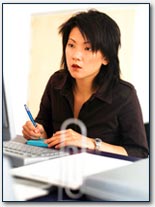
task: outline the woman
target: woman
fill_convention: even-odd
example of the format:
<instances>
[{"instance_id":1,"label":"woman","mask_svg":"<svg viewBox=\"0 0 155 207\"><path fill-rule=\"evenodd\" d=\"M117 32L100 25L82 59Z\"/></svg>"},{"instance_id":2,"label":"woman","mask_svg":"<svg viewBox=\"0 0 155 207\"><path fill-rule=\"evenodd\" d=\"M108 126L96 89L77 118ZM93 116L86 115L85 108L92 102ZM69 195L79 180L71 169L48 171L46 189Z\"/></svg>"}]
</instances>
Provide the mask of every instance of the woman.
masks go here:
<instances>
[{"instance_id":1,"label":"woman","mask_svg":"<svg viewBox=\"0 0 155 207\"><path fill-rule=\"evenodd\" d=\"M105 14L95 10L90 10L87 12L82 12L77 14L61 25L59 31L62 35L63 45L63 53L61 65L63 69L58 71L50 77L42 98L39 112L35 120L38 123L36 129L29 120L23 127L23 134L26 139L36 139L40 137L46 138L45 142L50 147L54 147L58 149L65 146L69 146L84 147L90 149L95 149L119 154L145 158L148 156L148 148L141 110L135 89L130 83L121 80L118 55L118 50L120 46L120 31L118 26L115 21ZM82 136L79 129L76 125L72 124L65 130L60 130L63 122L70 118L75 118L83 122L87 129L87 135L85 138L85 146L82 146ZM62 135L64 139L61 139Z\"/></svg>"}]
</instances>

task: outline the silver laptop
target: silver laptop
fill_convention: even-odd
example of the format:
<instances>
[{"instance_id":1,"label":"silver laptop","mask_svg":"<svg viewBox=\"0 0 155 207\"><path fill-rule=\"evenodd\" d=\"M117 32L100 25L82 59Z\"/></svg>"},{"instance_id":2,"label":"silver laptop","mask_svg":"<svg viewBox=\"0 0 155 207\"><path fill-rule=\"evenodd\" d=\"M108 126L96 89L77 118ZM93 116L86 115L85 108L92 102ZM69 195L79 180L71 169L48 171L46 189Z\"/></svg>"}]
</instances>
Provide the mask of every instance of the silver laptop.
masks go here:
<instances>
[{"instance_id":1,"label":"silver laptop","mask_svg":"<svg viewBox=\"0 0 155 207\"><path fill-rule=\"evenodd\" d=\"M145 159L144 159L137 161L130 165L124 166L114 169L102 172L86 177L83 184L81 187L82 194L83 193L87 195L93 200L115 201L149 201L149 158Z\"/></svg>"}]
</instances>

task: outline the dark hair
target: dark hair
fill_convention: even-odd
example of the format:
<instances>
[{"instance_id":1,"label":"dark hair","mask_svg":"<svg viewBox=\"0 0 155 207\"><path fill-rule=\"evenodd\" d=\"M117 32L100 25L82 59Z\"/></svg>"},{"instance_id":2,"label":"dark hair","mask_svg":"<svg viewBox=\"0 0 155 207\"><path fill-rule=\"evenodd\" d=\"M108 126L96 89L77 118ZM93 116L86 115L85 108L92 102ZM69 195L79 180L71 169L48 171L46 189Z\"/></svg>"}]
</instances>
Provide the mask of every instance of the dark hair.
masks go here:
<instances>
[{"instance_id":1,"label":"dark hair","mask_svg":"<svg viewBox=\"0 0 155 207\"><path fill-rule=\"evenodd\" d=\"M65 51L66 45L68 41L69 35L71 31L74 27L78 27L80 31L85 38L90 41L92 49L94 52L99 50L101 51L103 55L108 61L108 65L104 66L103 64L100 71L96 78L97 80L101 75L101 73L107 73L113 78L118 80L120 77L120 71L118 55L118 50L121 43L120 42L120 30L118 26L114 20L104 13L102 13L96 10L90 10L87 12L80 12L73 16L64 23L59 27L59 33L62 34L63 52L61 63L61 67L62 67L66 70L67 70L67 66L66 62Z\"/></svg>"}]
</instances>

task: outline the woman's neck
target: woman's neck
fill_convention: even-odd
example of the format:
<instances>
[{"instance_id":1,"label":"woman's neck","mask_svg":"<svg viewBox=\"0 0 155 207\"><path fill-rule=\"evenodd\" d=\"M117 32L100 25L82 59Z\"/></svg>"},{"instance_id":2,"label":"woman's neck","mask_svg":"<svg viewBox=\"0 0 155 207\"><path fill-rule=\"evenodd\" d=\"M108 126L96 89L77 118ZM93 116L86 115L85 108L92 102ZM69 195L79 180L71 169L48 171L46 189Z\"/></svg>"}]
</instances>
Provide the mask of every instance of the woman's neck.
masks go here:
<instances>
[{"instance_id":1,"label":"woman's neck","mask_svg":"<svg viewBox=\"0 0 155 207\"><path fill-rule=\"evenodd\" d=\"M74 92L75 94L79 94L84 97L86 97L91 95L97 90L93 89L92 82L87 82L89 81L85 82L87 81L77 80L75 82L74 88Z\"/></svg>"},{"instance_id":2,"label":"woman's neck","mask_svg":"<svg viewBox=\"0 0 155 207\"><path fill-rule=\"evenodd\" d=\"M89 99L95 91L95 90L92 89L92 84L87 83L89 82L79 80L78 82L76 79L73 90L74 98L74 117L77 118L78 118L81 108L86 101L89 100Z\"/></svg>"}]
</instances>

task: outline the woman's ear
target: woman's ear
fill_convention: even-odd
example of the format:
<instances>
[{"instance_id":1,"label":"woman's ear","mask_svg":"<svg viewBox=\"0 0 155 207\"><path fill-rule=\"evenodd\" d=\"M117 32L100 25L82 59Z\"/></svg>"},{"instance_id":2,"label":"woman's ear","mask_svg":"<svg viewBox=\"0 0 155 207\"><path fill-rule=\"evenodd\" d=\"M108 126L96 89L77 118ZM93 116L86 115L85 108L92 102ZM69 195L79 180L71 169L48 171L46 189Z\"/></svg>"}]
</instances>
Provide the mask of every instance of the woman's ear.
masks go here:
<instances>
[{"instance_id":1,"label":"woman's ear","mask_svg":"<svg viewBox=\"0 0 155 207\"><path fill-rule=\"evenodd\" d=\"M109 61L106 57L103 57L102 65L103 64L104 65L108 65Z\"/></svg>"}]
</instances>

